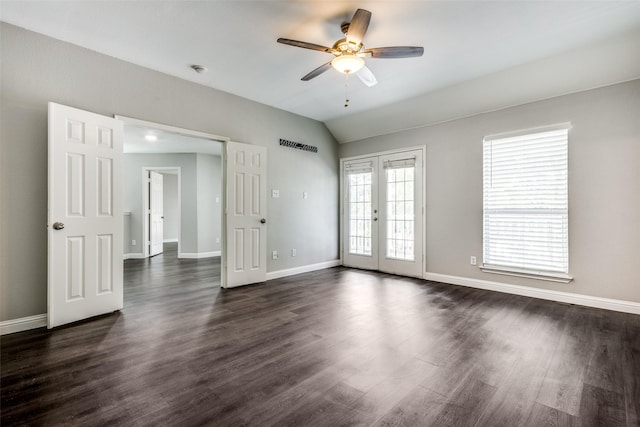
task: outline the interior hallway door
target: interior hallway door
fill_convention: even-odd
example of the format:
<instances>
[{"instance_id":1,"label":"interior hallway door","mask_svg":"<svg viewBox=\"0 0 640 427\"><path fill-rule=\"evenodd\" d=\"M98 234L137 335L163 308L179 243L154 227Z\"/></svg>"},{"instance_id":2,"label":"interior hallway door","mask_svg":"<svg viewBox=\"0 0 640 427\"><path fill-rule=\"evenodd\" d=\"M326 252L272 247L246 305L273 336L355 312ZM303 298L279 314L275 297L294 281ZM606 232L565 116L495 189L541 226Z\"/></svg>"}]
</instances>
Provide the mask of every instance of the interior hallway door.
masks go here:
<instances>
[{"instance_id":1,"label":"interior hallway door","mask_svg":"<svg viewBox=\"0 0 640 427\"><path fill-rule=\"evenodd\" d=\"M163 252L163 247L164 235L163 231L164 227L164 222L163 181L163 174L153 171L149 171L149 236L150 240L149 245L149 256L157 255Z\"/></svg>"},{"instance_id":2,"label":"interior hallway door","mask_svg":"<svg viewBox=\"0 0 640 427\"><path fill-rule=\"evenodd\" d=\"M366 269L373 269L395 274L410 276L421 277L424 271L423 252L424 228L423 183L423 150L412 150L345 160L343 164L342 176L343 186L343 265Z\"/></svg>"}]
</instances>

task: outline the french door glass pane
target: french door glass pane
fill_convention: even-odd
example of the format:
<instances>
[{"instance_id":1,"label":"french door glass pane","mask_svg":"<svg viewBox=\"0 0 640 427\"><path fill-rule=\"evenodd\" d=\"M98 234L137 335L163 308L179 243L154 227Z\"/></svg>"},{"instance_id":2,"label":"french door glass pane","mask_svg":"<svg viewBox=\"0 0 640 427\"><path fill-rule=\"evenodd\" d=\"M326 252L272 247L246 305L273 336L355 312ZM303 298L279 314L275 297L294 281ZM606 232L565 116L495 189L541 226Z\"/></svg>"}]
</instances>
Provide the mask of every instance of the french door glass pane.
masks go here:
<instances>
[{"instance_id":1,"label":"french door glass pane","mask_svg":"<svg viewBox=\"0 0 640 427\"><path fill-rule=\"evenodd\" d=\"M350 173L348 182L349 188L349 210L350 214L349 241L349 253L352 254L371 256L372 252L372 232L371 228L372 217L371 212L372 206L371 202L372 186L372 171Z\"/></svg>"},{"instance_id":2,"label":"french door glass pane","mask_svg":"<svg viewBox=\"0 0 640 427\"><path fill-rule=\"evenodd\" d=\"M386 224L387 228L386 245L386 257L389 258L405 260L414 260L415 256L414 249L414 195L414 166L408 166L406 167L386 169L386 197L387 217Z\"/></svg>"}]
</instances>

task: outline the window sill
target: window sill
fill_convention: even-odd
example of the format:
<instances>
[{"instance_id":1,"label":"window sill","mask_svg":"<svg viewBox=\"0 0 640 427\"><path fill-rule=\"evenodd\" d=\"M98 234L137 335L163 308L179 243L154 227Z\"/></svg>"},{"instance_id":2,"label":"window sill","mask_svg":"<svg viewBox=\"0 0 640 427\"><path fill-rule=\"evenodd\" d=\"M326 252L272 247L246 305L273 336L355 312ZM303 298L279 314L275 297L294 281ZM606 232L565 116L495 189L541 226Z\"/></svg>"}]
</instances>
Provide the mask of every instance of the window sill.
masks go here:
<instances>
[{"instance_id":1,"label":"window sill","mask_svg":"<svg viewBox=\"0 0 640 427\"><path fill-rule=\"evenodd\" d=\"M558 273L536 272L511 268L500 267L496 266L483 265L479 267L483 272L488 273L505 275L528 278L563 283L570 283L574 278L566 274Z\"/></svg>"}]
</instances>

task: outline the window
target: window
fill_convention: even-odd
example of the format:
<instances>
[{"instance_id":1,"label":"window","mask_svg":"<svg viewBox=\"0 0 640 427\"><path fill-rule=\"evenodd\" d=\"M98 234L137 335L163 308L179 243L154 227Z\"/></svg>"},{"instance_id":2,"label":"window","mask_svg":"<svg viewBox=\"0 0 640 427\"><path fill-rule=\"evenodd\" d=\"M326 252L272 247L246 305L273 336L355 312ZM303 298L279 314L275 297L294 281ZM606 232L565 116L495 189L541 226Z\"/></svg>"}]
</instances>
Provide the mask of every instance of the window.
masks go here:
<instances>
[{"instance_id":1,"label":"window","mask_svg":"<svg viewBox=\"0 0 640 427\"><path fill-rule=\"evenodd\" d=\"M386 256L389 258L414 261L414 184L415 158L404 161L386 162L385 166L387 191L386 190L387 216L387 251Z\"/></svg>"},{"instance_id":2,"label":"window","mask_svg":"<svg viewBox=\"0 0 640 427\"><path fill-rule=\"evenodd\" d=\"M483 270L486 271L535 277L567 282L571 279L568 274L568 126L564 125L530 133L524 133L484 138L483 150Z\"/></svg>"},{"instance_id":3,"label":"window","mask_svg":"<svg viewBox=\"0 0 640 427\"><path fill-rule=\"evenodd\" d=\"M348 185L349 197L348 202L350 211L349 240L348 251L352 254L371 256L372 252L372 235L371 231L372 223L372 202L371 198L372 192L372 182L373 170L369 164L357 166L348 170Z\"/></svg>"}]
</instances>

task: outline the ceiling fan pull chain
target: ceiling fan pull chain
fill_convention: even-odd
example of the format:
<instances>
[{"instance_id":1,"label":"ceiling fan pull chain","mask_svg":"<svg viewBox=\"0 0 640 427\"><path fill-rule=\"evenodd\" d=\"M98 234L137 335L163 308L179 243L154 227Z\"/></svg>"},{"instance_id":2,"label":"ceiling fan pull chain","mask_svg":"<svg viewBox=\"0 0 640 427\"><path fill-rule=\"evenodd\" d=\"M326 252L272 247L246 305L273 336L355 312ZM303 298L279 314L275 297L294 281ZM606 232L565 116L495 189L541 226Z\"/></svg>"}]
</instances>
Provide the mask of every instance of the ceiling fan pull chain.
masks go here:
<instances>
[{"instance_id":1,"label":"ceiling fan pull chain","mask_svg":"<svg viewBox=\"0 0 640 427\"><path fill-rule=\"evenodd\" d=\"M345 76L345 102L344 106L346 109L349 105L349 101L348 87L348 83L349 73L346 73Z\"/></svg>"}]
</instances>

